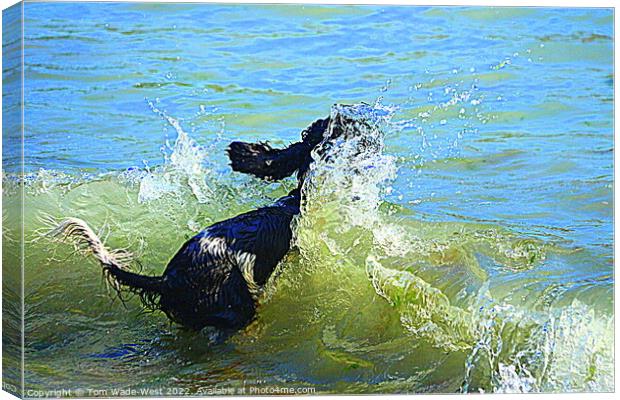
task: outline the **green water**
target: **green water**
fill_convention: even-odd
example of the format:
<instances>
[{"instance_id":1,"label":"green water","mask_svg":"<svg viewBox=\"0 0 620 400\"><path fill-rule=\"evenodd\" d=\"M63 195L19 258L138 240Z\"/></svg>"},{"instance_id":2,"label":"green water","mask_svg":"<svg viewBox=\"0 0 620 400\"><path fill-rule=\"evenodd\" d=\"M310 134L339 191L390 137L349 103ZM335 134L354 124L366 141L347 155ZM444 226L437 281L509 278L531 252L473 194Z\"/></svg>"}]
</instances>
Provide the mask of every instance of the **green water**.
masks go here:
<instances>
[{"instance_id":1,"label":"green water","mask_svg":"<svg viewBox=\"0 0 620 400\"><path fill-rule=\"evenodd\" d=\"M26 176L21 187L16 178L17 148L5 145L3 187L4 370L7 381L19 384L20 243L20 189L24 194L24 235L25 387L32 397L53 389L70 389L79 396L119 396L112 389L153 390L145 394L202 395L229 388L263 389L294 388L322 393L357 393L613 391L613 379L613 35L611 10L378 7L242 6L29 3L26 8L25 121ZM80 217L97 230L110 248L127 248L146 274L159 274L182 243L207 225L269 203L295 186L293 179L271 185L230 171L223 151L230 140L268 140L279 146L295 139L312 120L328 115L331 103L363 101L390 115L383 128L384 152L359 159L340 158L336 168L317 163L302 214L295 224L295 245L265 289L255 322L225 342L212 330L192 334L170 324L161 313L144 313L137 298L112 299L96 262L73 252L70 246L43 238L47 218ZM20 132L10 119L3 133Z\"/></svg>"}]
</instances>

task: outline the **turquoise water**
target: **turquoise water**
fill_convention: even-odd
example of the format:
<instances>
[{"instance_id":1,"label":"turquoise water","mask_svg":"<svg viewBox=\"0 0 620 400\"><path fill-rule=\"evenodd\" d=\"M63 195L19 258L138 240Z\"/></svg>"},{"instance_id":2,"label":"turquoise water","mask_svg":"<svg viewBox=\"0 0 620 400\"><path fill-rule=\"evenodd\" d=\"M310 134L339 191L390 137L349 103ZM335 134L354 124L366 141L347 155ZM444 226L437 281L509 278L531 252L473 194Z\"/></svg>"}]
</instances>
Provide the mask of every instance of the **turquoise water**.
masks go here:
<instances>
[{"instance_id":1,"label":"turquoise water","mask_svg":"<svg viewBox=\"0 0 620 400\"><path fill-rule=\"evenodd\" d=\"M213 342L211 333L191 334L169 324L162 314L141 314L138 299L111 303L95 263L71 252L68 246L39 239L27 243L25 265L26 389L107 389L113 381L121 388L175 388L181 395L246 385L265 388L288 386L334 393L501 391L613 391L613 11L609 9L210 5L31 3L25 5L25 238L37 239L44 226L42 216L83 218L107 237L108 246L132 251L147 273L158 274L184 240L211 223L268 203L295 184L292 180L269 185L230 171L224 150L231 140L268 140L276 146L295 141L310 122L329 114L332 103L369 103L389 116L383 129L385 148L370 171L355 177L344 162L338 172L317 166L319 181L296 228L296 248L284 262L261 303L257 322L224 343ZM16 238L16 154L5 153L5 238ZM18 265L17 249L4 251L4 265ZM4 287L5 298L18 298L13 287ZM84 391L81 395L112 395L116 393ZM15 133L19 127L7 123L5 129ZM364 201L351 202L353 192Z\"/></svg>"}]
</instances>

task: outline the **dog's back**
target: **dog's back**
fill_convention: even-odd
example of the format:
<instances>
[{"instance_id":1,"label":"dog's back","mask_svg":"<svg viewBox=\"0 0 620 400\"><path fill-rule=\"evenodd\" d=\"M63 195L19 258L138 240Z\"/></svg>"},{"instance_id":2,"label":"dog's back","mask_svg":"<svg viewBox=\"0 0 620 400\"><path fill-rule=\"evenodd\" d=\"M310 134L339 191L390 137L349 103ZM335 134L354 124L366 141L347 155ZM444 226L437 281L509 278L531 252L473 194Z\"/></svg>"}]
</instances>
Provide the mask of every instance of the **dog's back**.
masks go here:
<instances>
[{"instance_id":1,"label":"dog's back","mask_svg":"<svg viewBox=\"0 0 620 400\"><path fill-rule=\"evenodd\" d=\"M295 192L280 199L273 205L257 209L214 224L186 242L169 263L163 275L166 293L161 297L160 308L173 320L198 330L207 325L235 329L245 325L254 317L256 299L278 263L289 250L292 237L291 223L293 216L299 213L299 193Z\"/></svg>"}]
</instances>

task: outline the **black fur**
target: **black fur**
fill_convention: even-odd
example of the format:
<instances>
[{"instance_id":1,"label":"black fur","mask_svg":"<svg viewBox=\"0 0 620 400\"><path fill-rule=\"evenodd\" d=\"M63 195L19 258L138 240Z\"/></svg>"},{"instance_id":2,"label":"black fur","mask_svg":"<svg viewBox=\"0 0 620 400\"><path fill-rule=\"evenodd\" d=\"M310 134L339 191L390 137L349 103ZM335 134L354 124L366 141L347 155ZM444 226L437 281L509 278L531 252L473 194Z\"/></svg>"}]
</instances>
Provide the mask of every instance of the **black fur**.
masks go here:
<instances>
[{"instance_id":1,"label":"black fur","mask_svg":"<svg viewBox=\"0 0 620 400\"><path fill-rule=\"evenodd\" d=\"M238 328L248 323L254 316L255 304L246 281L239 268L238 254L245 253L254 255L253 279L259 287L264 285L278 263L289 250L292 235L290 224L293 216L299 213L299 192L295 192L280 199L273 205L255 210L215 224L206 229L187 242L170 261L163 275L163 290L159 306L172 320L195 329L200 329L206 325L228 328ZM217 250L205 251L203 243L214 239L225 241L226 250L223 254Z\"/></svg>"}]
</instances>

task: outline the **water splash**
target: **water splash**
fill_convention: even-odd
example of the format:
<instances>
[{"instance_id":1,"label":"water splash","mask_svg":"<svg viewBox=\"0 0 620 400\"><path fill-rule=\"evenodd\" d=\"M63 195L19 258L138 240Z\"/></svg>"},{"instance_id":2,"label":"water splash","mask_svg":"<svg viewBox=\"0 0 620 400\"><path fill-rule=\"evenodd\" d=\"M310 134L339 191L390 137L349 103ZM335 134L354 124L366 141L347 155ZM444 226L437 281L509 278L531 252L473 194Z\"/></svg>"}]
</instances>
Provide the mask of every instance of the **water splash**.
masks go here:
<instances>
[{"instance_id":1,"label":"water splash","mask_svg":"<svg viewBox=\"0 0 620 400\"><path fill-rule=\"evenodd\" d=\"M424 342L445 352L461 352L466 355L462 391L520 392L606 390L613 386L613 356L609 351L613 343L611 326L613 319L596 313L578 301L567 307L540 310L494 298L490 285L490 273L519 273L540 267L554 247L537 239L523 237L504 229L477 224L455 223L426 223L394 219L384 210L386 189L399 172L394 158L382 153L385 130L391 122L391 115L368 105L362 105L345 109L333 108L332 116L342 113L370 124L354 123L350 128L358 131L351 140L339 142L322 157L316 154L309 178L303 188L305 200L301 216L296 220L295 242L299 248L304 268L324 271L318 275L353 276L364 270L368 284L399 314L401 325L415 343ZM486 257L491 261L492 270L480 263ZM370 141L380 146L363 146Z\"/></svg>"},{"instance_id":2,"label":"water splash","mask_svg":"<svg viewBox=\"0 0 620 400\"><path fill-rule=\"evenodd\" d=\"M345 128L351 131L346 140L337 140L324 155L317 153L323 149L315 149L312 157L316 160L311 166L307 180L303 185L304 202L302 214L313 215L319 205L323 210L326 203L341 211L341 216L354 226L368 224L375 218L377 209L380 204L383 185L396 177L397 171L395 157L383 154L384 138L384 128L389 122L394 113L394 108L378 105L359 104L352 106L333 106L331 113L332 121L340 115L353 119L352 125Z\"/></svg>"},{"instance_id":3,"label":"water splash","mask_svg":"<svg viewBox=\"0 0 620 400\"><path fill-rule=\"evenodd\" d=\"M159 198L164 195L177 192L186 184L199 203L205 203L213 199L214 193L207 181L209 175L213 174L212 169L208 168L207 149L201 146L184 131L179 120L172 117L158 108L153 101L147 101L151 110L161 116L175 131L177 136L173 145L166 143L163 149L164 157L164 164L152 171L147 167L145 173L140 173L140 188L138 197L140 202L148 202Z\"/></svg>"}]
</instances>

